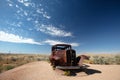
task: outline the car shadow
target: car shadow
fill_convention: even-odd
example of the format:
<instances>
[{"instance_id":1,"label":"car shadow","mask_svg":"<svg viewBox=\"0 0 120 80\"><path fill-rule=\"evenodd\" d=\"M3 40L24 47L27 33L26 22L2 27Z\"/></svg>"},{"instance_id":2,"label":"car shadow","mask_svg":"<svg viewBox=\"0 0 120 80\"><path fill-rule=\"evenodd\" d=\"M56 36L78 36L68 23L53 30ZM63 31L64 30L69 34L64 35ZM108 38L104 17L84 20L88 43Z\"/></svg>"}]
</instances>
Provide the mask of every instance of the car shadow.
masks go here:
<instances>
[{"instance_id":1,"label":"car shadow","mask_svg":"<svg viewBox=\"0 0 120 80\"><path fill-rule=\"evenodd\" d=\"M97 73L103 73L99 70L93 69L86 69L85 73L89 75L91 75Z\"/></svg>"},{"instance_id":2,"label":"car shadow","mask_svg":"<svg viewBox=\"0 0 120 80\"><path fill-rule=\"evenodd\" d=\"M98 73L103 73L99 70L86 68L90 66L86 65L84 66L86 67L76 70L70 70L70 75L68 76L77 76L77 72L78 74L82 72L83 72L87 75L92 75Z\"/></svg>"},{"instance_id":3,"label":"car shadow","mask_svg":"<svg viewBox=\"0 0 120 80\"><path fill-rule=\"evenodd\" d=\"M84 69L81 69L77 70L70 70L70 75L68 76L77 76L77 73L85 72L85 74L90 75L98 73L103 73L101 71L94 69L86 69L82 70Z\"/></svg>"}]
</instances>

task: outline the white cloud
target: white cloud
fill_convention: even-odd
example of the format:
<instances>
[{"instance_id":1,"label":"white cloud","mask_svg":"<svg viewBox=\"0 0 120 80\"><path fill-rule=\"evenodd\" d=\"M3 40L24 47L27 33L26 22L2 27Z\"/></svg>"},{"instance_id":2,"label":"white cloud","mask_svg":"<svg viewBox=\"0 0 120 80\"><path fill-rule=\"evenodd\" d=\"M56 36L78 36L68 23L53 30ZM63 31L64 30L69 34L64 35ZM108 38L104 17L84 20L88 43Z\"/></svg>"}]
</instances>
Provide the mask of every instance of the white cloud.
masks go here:
<instances>
[{"instance_id":1,"label":"white cloud","mask_svg":"<svg viewBox=\"0 0 120 80\"><path fill-rule=\"evenodd\" d=\"M48 19L50 19L52 17L45 14L43 14L43 18L44 17Z\"/></svg>"},{"instance_id":2,"label":"white cloud","mask_svg":"<svg viewBox=\"0 0 120 80\"><path fill-rule=\"evenodd\" d=\"M71 44L73 46L79 46L79 43L70 43L64 42L57 40L49 40L51 39L46 40L41 43L40 42L36 42L34 39L28 38L24 38L20 36L13 34L7 33L3 31L0 31L0 41L8 42L17 43L24 43L31 44L42 45L46 43L50 45L61 44Z\"/></svg>"},{"instance_id":3,"label":"white cloud","mask_svg":"<svg viewBox=\"0 0 120 80\"><path fill-rule=\"evenodd\" d=\"M68 43L57 40L51 40L49 39L43 42L46 43L50 45L61 44L71 44L73 46L77 46L75 47L79 46L79 43Z\"/></svg>"},{"instance_id":4,"label":"white cloud","mask_svg":"<svg viewBox=\"0 0 120 80\"><path fill-rule=\"evenodd\" d=\"M11 0L7 0L8 2L8 6L12 7L13 6L14 6L12 1Z\"/></svg>"},{"instance_id":5,"label":"white cloud","mask_svg":"<svg viewBox=\"0 0 120 80\"><path fill-rule=\"evenodd\" d=\"M33 19L29 17L28 16L27 21L31 21Z\"/></svg>"},{"instance_id":6,"label":"white cloud","mask_svg":"<svg viewBox=\"0 0 120 80\"><path fill-rule=\"evenodd\" d=\"M50 45L60 44L64 44L66 43L56 40L57 41L53 40L49 40L49 39L44 42L47 43Z\"/></svg>"},{"instance_id":7,"label":"white cloud","mask_svg":"<svg viewBox=\"0 0 120 80\"><path fill-rule=\"evenodd\" d=\"M19 10L15 12L19 14L21 11Z\"/></svg>"},{"instance_id":8,"label":"white cloud","mask_svg":"<svg viewBox=\"0 0 120 80\"><path fill-rule=\"evenodd\" d=\"M27 16L29 14L25 11L24 10L24 15Z\"/></svg>"},{"instance_id":9,"label":"white cloud","mask_svg":"<svg viewBox=\"0 0 120 80\"><path fill-rule=\"evenodd\" d=\"M28 2L25 2L24 5L26 6L30 6L32 4Z\"/></svg>"},{"instance_id":10,"label":"white cloud","mask_svg":"<svg viewBox=\"0 0 120 80\"><path fill-rule=\"evenodd\" d=\"M12 22L14 23L10 22L7 22L5 23L13 27L22 27L20 26L24 23L20 22Z\"/></svg>"},{"instance_id":11,"label":"white cloud","mask_svg":"<svg viewBox=\"0 0 120 80\"><path fill-rule=\"evenodd\" d=\"M37 30L45 33L53 36L58 36L63 37L72 36L72 33L71 32L67 32L58 28L53 26L54 25L46 25L42 24L41 26L37 28Z\"/></svg>"},{"instance_id":12,"label":"white cloud","mask_svg":"<svg viewBox=\"0 0 120 80\"><path fill-rule=\"evenodd\" d=\"M36 12L39 13L43 14L42 10L41 9L37 9Z\"/></svg>"},{"instance_id":13,"label":"white cloud","mask_svg":"<svg viewBox=\"0 0 120 80\"><path fill-rule=\"evenodd\" d=\"M20 8L19 7L16 3L16 8Z\"/></svg>"},{"instance_id":14,"label":"white cloud","mask_svg":"<svg viewBox=\"0 0 120 80\"><path fill-rule=\"evenodd\" d=\"M23 5L27 7L31 5L31 3L27 0L19 0L17 1L23 4L25 4Z\"/></svg>"},{"instance_id":15,"label":"white cloud","mask_svg":"<svg viewBox=\"0 0 120 80\"><path fill-rule=\"evenodd\" d=\"M35 8L35 3L31 3L31 7Z\"/></svg>"},{"instance_id":16,"label":"white cloud","mask_svg":"<svg viewBox=\"0 0 120 80\"><path fill-rule=\"evenodd\" d=\"M14 6L12 4L8 4L10 6Z\"/></svg>"},{"instance_id":17,"label":"white cloud","mask_svg":"<svg viewBox=\"0 0 120 80\"><path fill-rule=\"evenodd\" d=\"M39 9L39 7L36 11L37 13L42 14L42 16L48 19L52 18L50 17L52 16L48 16L47 13L48 12L45 12L43 8Z\"/></svg>"},{"instance_id":18,"label":"white cloud","mask_svg":"<svg viewBox=\"0 0 120 80\"><path fill-rule=\"evenodd\" d=\"M22 23L23 22L19 22L16 24L17 27L21 27Z\"/></svg>"},{"instance_id":19,"label":"white cloud","mask_svg":"<svg viewBox=\"0 0 120 80\"><path fill-rule=\"evenodd\" d=\"M73 46L79 46L79 43L69 43Z\"/></svg>"},{"instance_id":20,"label":"white cloud","mask_svg":"<svg viewBox=\"0 0 120 80\"><path fill-rule=\"evenodd\" d=\"M37 24L40 22L37 20L34 21L36 25Z\"/></svg>"},{"instance_id":21,"label":"white cloud","mask_svg":"<svg viewBox=\"0 0 120 80\"><path fill-rule=\"evenodd\" d=\"M23 43L32 44L41 45L41 43L37 42L30 38L24 38L20 36L12 34L7 33L3 31L0 31L0 41L8 42L19 43Z\"/></svg>"},{"instance_id":22,"label":"white cloud","mask_svg":"<svg viewBox=\"0 0 120 80\"><path fill-rule=\"evenodd\" d=\"M23 0L18 0L18 2L23 3L25 1Z\"/></svg>"}]
</instances>

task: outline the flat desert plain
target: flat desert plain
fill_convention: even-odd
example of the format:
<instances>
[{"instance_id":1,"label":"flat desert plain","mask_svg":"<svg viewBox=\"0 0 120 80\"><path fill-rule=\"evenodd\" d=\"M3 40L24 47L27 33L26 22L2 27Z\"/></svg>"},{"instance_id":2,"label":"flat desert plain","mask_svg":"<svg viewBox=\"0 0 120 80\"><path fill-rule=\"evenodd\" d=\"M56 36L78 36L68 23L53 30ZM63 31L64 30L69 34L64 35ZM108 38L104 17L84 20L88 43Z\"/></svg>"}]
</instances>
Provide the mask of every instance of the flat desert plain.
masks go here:
<instances>
[{"instance_id":1,"label":"flat desert plain","mask_svg":"<svg viewBox=\"0 0 120 80\"><path fill-rule=\"evenodd\" d=\"M39 62L34 62L23 65L13 69L7 71L0 74L0 80L120 80L120 65L99 65L91 64L87 64L88 66L86 70L84 71L79 71L81 70L75 71L73 72L75 73L70 76L66 76L64 75L64 71L58 69L54 70L53 70L51 65L50 64L50 63L43 61L37 61Z\"/></svg>"}]
</instances>

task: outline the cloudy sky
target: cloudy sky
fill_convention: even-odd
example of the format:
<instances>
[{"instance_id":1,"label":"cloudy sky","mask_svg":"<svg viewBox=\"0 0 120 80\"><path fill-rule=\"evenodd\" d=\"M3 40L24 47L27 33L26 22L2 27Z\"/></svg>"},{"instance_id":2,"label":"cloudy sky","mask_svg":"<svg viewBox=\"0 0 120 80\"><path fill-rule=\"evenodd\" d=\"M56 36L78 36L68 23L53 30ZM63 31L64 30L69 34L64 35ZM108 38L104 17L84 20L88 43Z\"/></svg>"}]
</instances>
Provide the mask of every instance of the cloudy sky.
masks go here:
<instances>
[{"instance_id":1,"label":"cloudy sky","mask_svg":"<svg viewBox=\"0 0 120 80\"><path fill-rule=\"evenodd\" d=\"M52 45L59 43L64 43L71 44L75 50L79 53L84 53L88 52L92 53L105 52L111 53L112 52L120 52L120 1L118 0L51 0L1 0L0 3L0 52L22 53L50 53L51 44Z\"/></svg>"}]
</instances>

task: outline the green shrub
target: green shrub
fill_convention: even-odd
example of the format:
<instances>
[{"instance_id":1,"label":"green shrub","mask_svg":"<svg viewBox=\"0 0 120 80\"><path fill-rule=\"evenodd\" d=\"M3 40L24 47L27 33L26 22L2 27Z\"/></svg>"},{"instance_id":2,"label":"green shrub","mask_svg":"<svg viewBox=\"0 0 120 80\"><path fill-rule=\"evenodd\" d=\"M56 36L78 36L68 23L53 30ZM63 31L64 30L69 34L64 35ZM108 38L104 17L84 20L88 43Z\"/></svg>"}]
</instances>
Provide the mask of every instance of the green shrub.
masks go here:
<instances>
[{"instance_id":1,"label":"green shrub","mask_svg":"<svg viewBox=\"0 0 120 80\"><path fill-rule=\"evenodd\" d=\"M14 68L15 67L11 65L7 65L6 67L5 65L5 70L9 70Z\"/></svg>"},{"instance_id":2,"label":"green shrub","mask_svg":"<svg viewBox=\"0 0 120 80\"><path fill-rule=\"evenodd\" d=\"M69 70L65 70L64 75L69 76L71 75L71 71Z\"/></svg>"}]
</instances>

